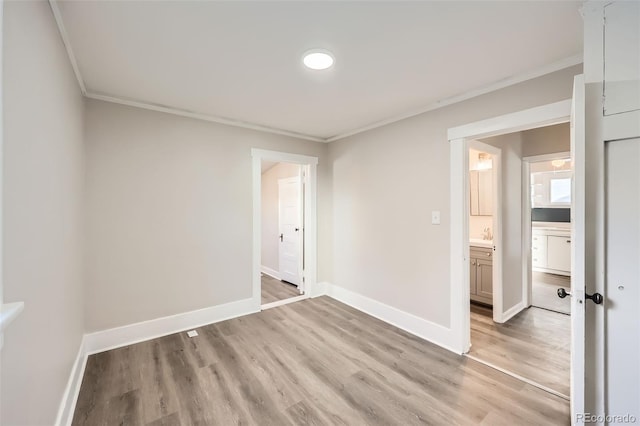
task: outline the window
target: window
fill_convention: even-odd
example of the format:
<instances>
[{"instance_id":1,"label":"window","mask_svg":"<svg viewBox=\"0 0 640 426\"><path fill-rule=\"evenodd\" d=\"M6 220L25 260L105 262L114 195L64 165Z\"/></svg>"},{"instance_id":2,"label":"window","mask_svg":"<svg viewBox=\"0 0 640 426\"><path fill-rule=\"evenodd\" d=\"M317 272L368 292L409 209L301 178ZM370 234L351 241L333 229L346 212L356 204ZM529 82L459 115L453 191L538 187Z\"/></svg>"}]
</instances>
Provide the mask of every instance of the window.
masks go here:
<instances>
[{"instance_id":1,"label":"window","mask_svg":"<svg viewBox=\"0 0 640 426\"><path fill-rule=\"evenodd\" d=\"M549 200L551 204L556 204L560 203L564 204L571 203L571 178L551 178L550 181L550 200Z\"/></svg>"}]
</instances>

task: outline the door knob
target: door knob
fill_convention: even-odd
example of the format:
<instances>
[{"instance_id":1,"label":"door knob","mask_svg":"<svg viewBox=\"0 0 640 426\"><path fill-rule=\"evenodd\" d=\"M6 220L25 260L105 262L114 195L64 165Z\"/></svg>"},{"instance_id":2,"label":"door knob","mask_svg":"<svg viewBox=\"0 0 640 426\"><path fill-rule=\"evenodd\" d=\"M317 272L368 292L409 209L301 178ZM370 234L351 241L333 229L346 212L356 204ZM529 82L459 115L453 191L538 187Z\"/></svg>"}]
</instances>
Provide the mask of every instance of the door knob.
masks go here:
<instances>
[{"instance_id":1,"label":"door knob","mask_svg":"<svg viewBox=\"0 0 640 426\"><path fill-rule=\"evenodd\" d=\"M283 241L283 234L281 233L279 237L281 242Z\"/></svg>"},{"instance_id":2,"label":"door knob","mask_svg":"<svg viewBox=\"0 0 640 426\"><path fill-rule=\"evenodd\" d=\"M591 295L585 293L585 298L588 299L592 300L595 304L602 304L604 299L603 300L603 296L599 293L595 293ZM564 288L558 288L557 293L558 297L563 298L567 296L571 296L571 293L566 291Z\"/></svg>"},{"instance_id":3,"label":"door knob","mask_svg":"<svg viewBox=\"0 0 640 426\"><path fill-rule=\"evenodd\" d=\"M590 299L596 304L602 304L603 302L603 296L599 293L595 292L597 293L595 293L591 295L585 294L585 298Z\"/></svg>"}]
</instances>

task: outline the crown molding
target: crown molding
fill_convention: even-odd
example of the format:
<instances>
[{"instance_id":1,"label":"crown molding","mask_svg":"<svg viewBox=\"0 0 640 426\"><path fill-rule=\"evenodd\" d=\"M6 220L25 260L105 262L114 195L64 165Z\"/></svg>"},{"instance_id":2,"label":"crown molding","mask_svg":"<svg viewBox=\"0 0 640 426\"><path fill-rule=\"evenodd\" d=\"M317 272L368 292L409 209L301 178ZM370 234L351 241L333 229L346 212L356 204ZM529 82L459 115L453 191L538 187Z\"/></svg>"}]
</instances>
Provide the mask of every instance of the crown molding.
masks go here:
<instances>
[{"instance_id":1,"label":"crown molding","mask_svg":"<svg viewBox=\"0 0 640 426\"><path fill-rule=\"evenodd\" d=\"M59 31L61 38L66 50L70 63L72 67L79 86L83 95L87 94L86 86L81 74L69 40L67 32L63 22L62 17L57 0L49 0L49 4Z\"/></svg>"},{"instance_id":2,"label":"crown molding","mask_svg":"<svg viewBox=\"0 0 640 426\"><path fill-rule=\"evenodd\" d=\"M201 113L173 107L114 96L103 94L88 92L84 95L88 98L134 107L160 112L191 118L253 130L276 134L317 142L326 142L325 139L292 131L276 128L229 118Z\"/></svg>"},{"instance_id":3,"label":"crown molding","mask_svg":"<svg viewBox=\"0 0 640 426\"><path fill-rule=\"evenodd\" d=\"M548 74L583 63L583 55L579 54L571 56L531 71L503 79L482 87L465 92L458 95L440 100L413 111L375 122L370 124L326 139L326 142L332 142L370 130L390 124L447 106L457 103L482 95Z\"/></svg>"},{"instance_id":4,"label":"crown molding","mask_svg":"<svg viewBox=\"0 0 640 426\"><path fill-rule=\"evenodd\" d=\"M49 4L53 13L60 35L66 50L75 75L83 95L88 98L134 107L222 124L253 130L292 137L309 141L329 143L409 118L504 88L579 64L583 62L583 58L581 54L568 57L532 71L503 79L482 87L465 92L455 96L436 101L419 109L378 121L331 137L325 138L268 126L236 119L208 114L134 99L130 99L106 94L88 91L81 73L67 34L57 0L49 0Z\"/></svg>"}]
</instances>

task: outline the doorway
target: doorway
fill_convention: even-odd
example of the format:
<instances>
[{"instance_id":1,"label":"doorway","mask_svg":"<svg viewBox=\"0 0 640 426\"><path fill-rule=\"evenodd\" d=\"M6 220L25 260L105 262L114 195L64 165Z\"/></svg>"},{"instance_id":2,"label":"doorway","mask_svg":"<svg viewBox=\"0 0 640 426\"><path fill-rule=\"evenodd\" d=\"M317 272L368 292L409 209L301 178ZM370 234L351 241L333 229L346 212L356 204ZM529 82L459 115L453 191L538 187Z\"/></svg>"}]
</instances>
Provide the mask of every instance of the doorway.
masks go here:
<instances>
[{"instance_id":1,"label":"doorway","mask_svg":"<svg viewBox=\"0 0 640 426\"><path fill-rule=\"evenodd\" d=\"M572 114L572 100L552 104L450 129L449 134L451 157L451 271L451 295L452 331L457 331L458 341L462 352L474 359L547 391L569 399L569 374L562 392L536 383L524 374L519 374L499 365L504 361L515 361L512 357L500 350L493 362L480 359L476 342L472 348L471 316L479 312L472 312L468 290L470 286L469 267L472 256L469 247L469 225L467 215L469 211L468 155L467 146L470 140L481 140L537 128L568 122ZM501 324L492 320L496 305L484 312L484 322L475 331L487 338L485 347L494 349L509 344L509 339L518 334L518 327L539 323L541 319L520 313L536 311L528 308L531 304L528 286L531 278L531 241L530 218L526 214L529 209L527 199L519 194L515 197L504 196L504 202L520 208L521 213L517 218L519 229L514 235L520 244L509 249L498 246L497 251L503 248L505 265L510 265L520 274L512 280L503 277L503 283L514 281L519 285L517 299L506 301L509 297L502 294L503 307L502 318L510 323ZM563 344L567 351L566 357L569 362L563 370L577 371L580 366L572 363L571 340ZM518 172L518 191L522 191L521 182L525 180L521 154L514 169ZM572 322L568 321L555 332L572 335ZM584 153L583 147L573 150L576 145L571 138L571 153L574 160ZM517 349L523 354L529 353L535 358L538 354L536 348L521 346ZM540 333L539 340L545 342L545 333ZM503 234L502 246L510 238ZM584 204L576 212L583 214ZM490 354L486 351L483 358L488 358ZM503 221L511 220L504 214ZM583 196L577 201L584 202ZM505 181L511 178L502 176ZM579 284L585 285L582 279Z\"/></svg>"},{"instance_id":2,"label":"doorway","mask_svg":"<svg viewBox=\"0 0 640 426\"><path fill-rule=\"evenodd\" d=\"M317 158L274 151L253 149L253 291L252 298L257 307L263 310L311 297L314 293L316 282L317 255L316 200Z\"/></svg>"},{"instance_id":3,"label":"doorway","mask_svg":"<svg viewBox=\"0 0 640 426\"><path fill-rule=\"evenodd\" d=\"M530 221L527 231L531 234L531 277L529 287L531 306L567 315L571 313L570 299L558 297L558 290L563 289L566 295L570 293L572 270L572 248L571 209L573 169L569 151L527 157L523 158L523 189L529 189L525 201L529 202L528 210Z\"/></svg>"},{"instance_id":4,"label":"doorway","mask_svg":"<svg viewBox=\"0 0 640 426\"><path fill-rule=\"evenodd\" d=\"M299 164L261 160L261 227L262 231L261 254L261 302L263 309L277 302L304 295L304 216L305 166Z\"/></svg>"}]
</instances>

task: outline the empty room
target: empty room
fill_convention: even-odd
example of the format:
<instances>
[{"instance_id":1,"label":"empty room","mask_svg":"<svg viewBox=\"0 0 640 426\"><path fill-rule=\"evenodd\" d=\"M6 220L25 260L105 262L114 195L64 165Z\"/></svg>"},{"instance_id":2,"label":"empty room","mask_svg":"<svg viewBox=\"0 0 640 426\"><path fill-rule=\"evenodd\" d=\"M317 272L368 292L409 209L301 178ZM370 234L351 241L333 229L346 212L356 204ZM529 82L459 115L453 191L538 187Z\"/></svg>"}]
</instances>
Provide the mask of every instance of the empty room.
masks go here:
<instances>
[{"instance_id":1,"label":"empty room","mask_svg":"<svg viewBox=\"0 0 640 426\"><path fill-rule=\"evenodd\" d=\"M640 3L627 1L151 1L0 0L1 71L0 424L9 426L64 425L190 425L624 424L640 422L640 269Z\"/></svg>"}]
</instances>

